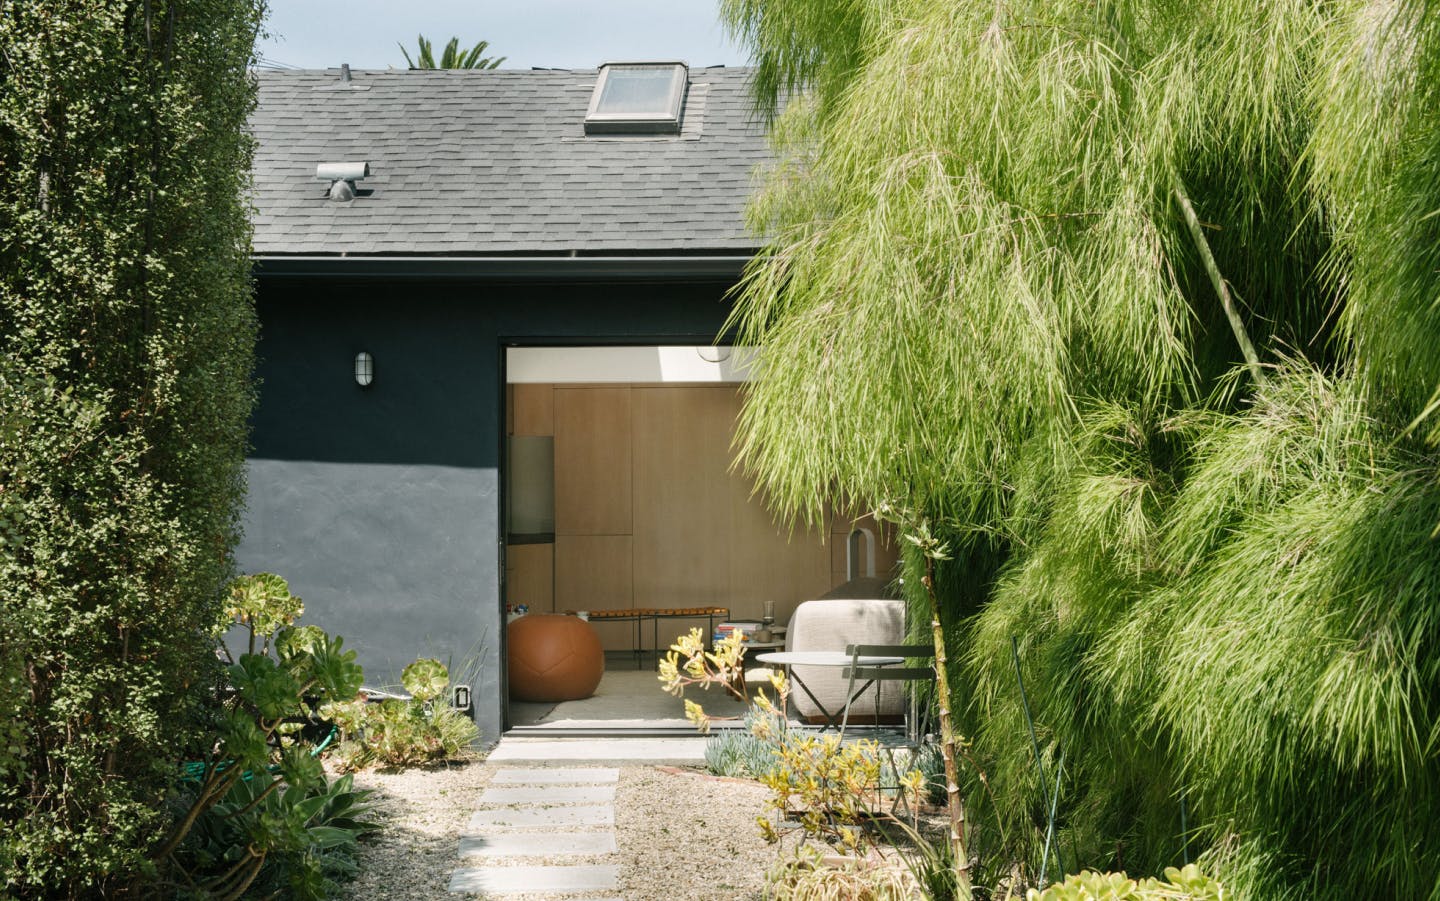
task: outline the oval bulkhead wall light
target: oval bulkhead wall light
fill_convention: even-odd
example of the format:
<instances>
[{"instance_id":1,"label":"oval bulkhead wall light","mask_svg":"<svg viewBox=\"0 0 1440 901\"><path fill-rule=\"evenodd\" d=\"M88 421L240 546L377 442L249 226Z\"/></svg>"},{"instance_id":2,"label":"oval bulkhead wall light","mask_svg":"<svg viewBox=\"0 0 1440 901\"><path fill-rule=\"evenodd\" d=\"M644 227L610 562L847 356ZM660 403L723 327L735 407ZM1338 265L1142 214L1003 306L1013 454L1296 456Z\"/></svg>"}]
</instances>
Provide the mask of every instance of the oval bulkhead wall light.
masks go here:
<instances>
[{"instance_id":1,"label":"oval bulkhead wall light","mask_svg":"<svg viewBox=\"0 0 1440 901\"><path fill-rule=\"evenodd\" d=\"M357 384L361 387L367 387L372 384L374 376L374 363L372 355L368 352L361 351L354 357L354 377Z\"/></svg>"}]
</instances>

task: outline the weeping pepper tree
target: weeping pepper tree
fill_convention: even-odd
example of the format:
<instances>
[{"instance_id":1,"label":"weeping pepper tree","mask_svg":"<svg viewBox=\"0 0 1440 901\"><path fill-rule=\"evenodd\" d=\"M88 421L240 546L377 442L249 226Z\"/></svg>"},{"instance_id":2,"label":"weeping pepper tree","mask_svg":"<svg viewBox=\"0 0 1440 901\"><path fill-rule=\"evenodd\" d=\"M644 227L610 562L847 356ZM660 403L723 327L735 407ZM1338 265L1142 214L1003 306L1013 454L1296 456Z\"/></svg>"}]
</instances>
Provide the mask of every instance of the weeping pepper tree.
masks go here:
<instances>
[{"instance_id":1,"label":"weeping pepper tree","mask_svg":"<svg viewBox=\"0 0 1440 901\"><path fill-rule=\"evenodd\" d=\"M952 660L950 709L992 791L956 861L981 877L1038 871L1046 813L1014 667L1018 655L1047 772L1065 760L1057 815L1067 865L1152 871L1196 855L1242 897L1436 896L1440 826L1424 812L1440 805L1440 543L1440 453L1435 449L1440 356L1440 16L1423 3L1045 0L725 0L724 17L754 54L759 108L772 114L777 158L749 212L766 245L740 287L733 321L741 341L759 347L759 377L747 387L737 438L738 457L782 511L815 519L834 494L907 511L914 545L949 548L928 580L906 579L913 606L940 619L936 648Z\"/></svg>"},{"instance_id":2,"label":"weeping pepper tree","mask_svg":"<svg viewBox=\"0 0 1440 901\"><path fill-rule=\"evenodd\" d=\"M243 126L256 96L248 66L264 4L253 0L0 0L0 824L0 895L22 897L109 897L153 878L152 847L167 830L167 799L174 788L178 753L196 738L203 704L220 679L212 630L221 615L238 529L256 327L251 297L246 191L252 143Z\"/></svg>"}]
</instances>

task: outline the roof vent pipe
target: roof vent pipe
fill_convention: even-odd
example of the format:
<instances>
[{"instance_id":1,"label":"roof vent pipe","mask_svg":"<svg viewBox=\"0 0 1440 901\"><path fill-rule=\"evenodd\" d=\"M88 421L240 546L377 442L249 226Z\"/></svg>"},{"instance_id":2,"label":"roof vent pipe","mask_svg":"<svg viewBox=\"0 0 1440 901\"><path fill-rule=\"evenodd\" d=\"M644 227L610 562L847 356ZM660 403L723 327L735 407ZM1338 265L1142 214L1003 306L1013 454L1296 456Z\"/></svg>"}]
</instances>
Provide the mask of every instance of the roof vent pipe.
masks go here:
<instances>
[{"instance_id":1,"label":"roof vent pipe","mask_svg":"<svg viewBox=\"0 0 1440 901\"><path fill-rule=\"evenodd\" d=\"M347 162L343 163L321 163L316 166L316 179L329 182L328 199L337 202L347 202L353 200L356 194L355 182L364 178L370 174L368 162Z\"/></svg>"}]
</instances>

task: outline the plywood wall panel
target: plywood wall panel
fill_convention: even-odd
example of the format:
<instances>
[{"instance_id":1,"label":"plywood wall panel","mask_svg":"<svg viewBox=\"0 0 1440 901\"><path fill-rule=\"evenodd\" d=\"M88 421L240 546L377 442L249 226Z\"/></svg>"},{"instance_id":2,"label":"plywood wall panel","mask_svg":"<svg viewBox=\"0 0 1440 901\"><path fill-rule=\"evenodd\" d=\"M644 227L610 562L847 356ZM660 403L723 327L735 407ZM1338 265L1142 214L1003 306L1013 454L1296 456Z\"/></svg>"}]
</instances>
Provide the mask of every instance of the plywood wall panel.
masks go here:
<instances>
[{"instance_id":1,"label":"plywood wall panel","mask_svg":"<svg viewBox=\"0 0 1440 901\"><path fill-rule=\"evenodd\" d=\"M533 613L546 613L554 611L554 546L549 544L520 544L508 546L506 550L507 573L506 604L527 604Z\"/></svg>"},{"instance_id":2,"label":"plywood wall panel","mask_svg":"<svg viewBox=\"0 0 1440 901\"><path fill-rule=\"evenodd\" d=\"M777 619L786 622L795 606L844 581L845 538L853 520L839 517L815 529L791 531L776 521L745 476L731 470L731 439L740 404L739 392L731 385L633 386L522 386L529 390L548 389L556 444L556 527L554 603L556 610L725 606L737 617L759 618L766 600L775 601ZM544 403L516 388L516 430L542 430L544 416L524 409L542 410ZM595 623L608 649L629 649L632 639L632 625ZM667 627L681 632L692 623L676 621ZM877 570L887 568L886 555L877 552Z\"/></svg>"},{"instance_id":3,"label":"plywood wall panel","mask_svg":"<svg viewBox=\"0 0 1440 901\"><path fill-rule=\"evenodd\" d=\"M525 436L547 436L554 435L554 387L550 385L528 384L519 384L507 386L513 393L511 403L511 434Z\"/></svg>"},{"instance_id":4,"label":"plywood wall panel","mask_svg":"<svg viewBox=\"0 0 1440 901\"><path fill-rule=\"evenodd\" d=\"M763 615L765 600L774 601L777 622L786 623L799 602L819 596L830 588L831 557L829 548L822 540L824 529L791 529L779 522L760 496L754 494L753 483L738 472L731 475L731 518L734 535L729 576L732 612L737 617L757 619Z\"/></svg>"},{"instance_id":5,"label":"plywood wall panel","mask_svg":"<svg viewBox=\"0 0 1440 901\"><path fill-rule=\"evenodd\" d=\"M631 535L632 484L631 395L629 388L556 388L553 392L553 411L555 431L556 503L556 533L563 535Z\"/></svg>"},{"instance_id":6,"label":"plywood wall panel","mask_svg":"<svg viewBox=\"0 0 1440 901\"><path fill-rule=\"evenodd\" d=\"M578 536L558 535L555 547L555 611L620 609L633 607L632 560L632 539L628 536ZM630 649L632 624L593 623L607 649Z\"/></svg>"},{"instance_id":7,"label":"plywood wall panel","mask_svg":"<svg viewBox=\"0 0 1440 901\"><path fill-rule=\"evenodd\" d=\"M633 388L635 473L634 496L635 584L637 606L668 607L730 604L729 563L732 552L733 529L728 466L735 407L734 388L722 387Z\"/></svg>"}]
</instances>

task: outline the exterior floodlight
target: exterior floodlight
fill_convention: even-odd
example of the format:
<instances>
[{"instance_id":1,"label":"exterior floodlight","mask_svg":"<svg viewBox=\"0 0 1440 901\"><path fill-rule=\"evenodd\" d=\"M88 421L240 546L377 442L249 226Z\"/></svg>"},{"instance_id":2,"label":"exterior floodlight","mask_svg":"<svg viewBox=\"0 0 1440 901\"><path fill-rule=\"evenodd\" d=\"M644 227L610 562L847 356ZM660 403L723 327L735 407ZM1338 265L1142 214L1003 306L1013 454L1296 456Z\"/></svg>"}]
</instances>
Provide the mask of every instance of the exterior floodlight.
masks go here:
<instances>
[{"instance_id":1,"label":"exterior floodlight","mask_svg":"<svg viewBox=\"0 0 1440 901\"><path fill-rule=\"evenodd\" d=\"M354 362L354 377L357 384L362 387L367 387L371 385L374 375L373 357L370 353L362 351L356 355Z\"/></svg>"}]
</instances>

